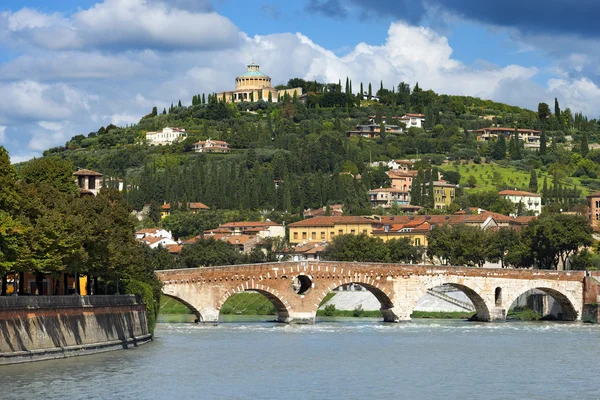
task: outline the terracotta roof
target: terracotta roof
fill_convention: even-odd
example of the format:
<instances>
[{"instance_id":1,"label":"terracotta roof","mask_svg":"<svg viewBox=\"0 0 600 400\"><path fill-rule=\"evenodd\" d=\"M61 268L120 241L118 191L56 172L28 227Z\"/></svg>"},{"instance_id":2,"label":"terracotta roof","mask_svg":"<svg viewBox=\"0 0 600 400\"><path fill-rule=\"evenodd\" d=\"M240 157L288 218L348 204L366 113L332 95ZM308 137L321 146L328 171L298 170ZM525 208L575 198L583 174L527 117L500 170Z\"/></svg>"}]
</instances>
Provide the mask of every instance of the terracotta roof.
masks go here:
<instances>
[{"instance_id":1,"label":"terracotta roof","mask_svg":"<svg viewBox=\"0 0 600 400\"><path fill-rule=\"evenodd\" d=\"M162 237L146 237L140 240L149 245L155 244L156 243L160 241L166 239Z\"/></svg>"},{"instance_id":2,"label":"terracotta roof","mask_svg":"<svg viewBox=\"0 0 600 400\"><path fill-rule=\"evenodd\" d=\"M397 160L392 160L398 164L404 164L413 165L414 163L412 161L408 160L401 160L395 159Z\"/></svg>"},{"instance_id":3,"label":"terracotta roof","mask_svg":"<svg viewBox=\"0 0 600 400\"><path fill-rule=\"evenodd\" d=\"M400 193L400 192L404 193L408 193L408 191L405 191L394 188L379 188L375 189L372 189L368 191L371 192L385 192Z\"/></svg>"},{"instance_id":4,"label":"terracotta roof","mask_svg":"<svg viewBox=\"0 0 600 400\"><path fill-rule=\"evenodd\" d=\"M78 176L103 176L103 174L98 172L87 169L78 169L77 171L73 173L73 175Z\"/></svg>"},{"instance_id":5,"label":"terracotta roof","mask_svg":"<svg viewBox=\"0 0 600 400\"><path fill-rule=\"evenodd\" d=\"M200 202L192 202L188 203L188 208L191 209L209 209L209 207L204 204Z\"/></svg>"},{"instance_id":6,"label":"terracotta roof","mask_svg":"<svg viewBox=\"0 0 600 400\"><path fill-rule=\"evenodd\" d=\"M515 128L499 127L487 127L489 128L484 128L476 130L473 130L473 132L478 132L483 133L487 131L496 132L502 132L509 131L514 132ZM524 133L541 133L541 131L539 131L531 129L517 129L517 132Z\"/></svg>"},{"instance_id":7,"label":"terracotta roof","mask_svg":"<svg viewBox=\"0 0 600 400\"><path fill-rule=\"evenodd\" d=\"M280 225L276 223L271 221L242 221L240 222L231 222L220 225L219 228L238 227L263 227L274 226L278 226Z\"/></svg>"},{"instance_id":8,"label":"terracotta roof","mask_svg":"<svg viewBox=\"0 0 600 400\"><path fill-rule=\"evenodd\" d=\"M155 233L161 229L155 228L144 228L146 229L141 229L135 232L136 234L140 234Z\"/></svg>"},{"instance_id":9,"label":"terracotta roof","mask_svg":"<svg viewBox=\"0 0 600 400\"><path fill-rule=\"evenodd\" d=\"M171 245L167 245L166 248L167 249L169 253L180 253L182 249L182 246L177 244L173 244Z\"/></svg>"},{"instance_id":10,"label":"terracotta roof","mask_svg":"<svg viewBox=\"0 0 600 400\"><path fill-rule=\"evenodd\" d=\"M255 238L255 236L243 235L233 235L235 236L230 236L220 239L234 245L246 244L250 241Z\"/></svg>"},{"instance_id":11,"label":"terracotta roof","mask_svg":"<svg viewBox=\"0 0 600 400\"><path fill-rule=\"evenodd\" d=\"M400 177L409 177L413 178L418 174L418 170L410 170L406 171L398 170L390 170L385 173L391 178Z\"/></svg>"},{"instance_id":12,"label":"terracotta roof","mask_svg":"<svg viewBox=\"0 0 600 400\"><path fill-rule=\"evenodd\" d=\"M423 114L414 114L408 113L406 114L405 115L405 116L412 117L418 117L423 118L426 116Z\"/></svg>"},{"instance_id":13,"label":"terracotta roof","mask_svg":"<svg viewBox=\"0 0 600 400\"><path fill-rule=\"evenodd\" d=\"M337 224L376 224L379 222L370 218L359 216L324 216L320 217L315 217L296 222L288 225L290 227L315 226L333 226Z\"/></svg>"},{"instance_id":14,"label":"terracotta roof","mask_svg":"<svg viewBox=\"0 0 600 400\"><path fill-rule=\"evenodd\" d=\"M600 192L596 192L591 194L587 196L586 197L586 198L595 197L600 197Z\"/></svg>"},{"instance_id":15,"label":"terracotta roof","mask_svg":"<svg viewBox=\"0 0 600 400\"><path fill-rule=\"evenodd\" d=\"M306 244L300 244L289 250L290 253L311 254L317 254L322 252L326 249L327 245L327 243L310 243Z\"/></svg>"},{"instance_id":16,"label":"terracotta roof","mask_svg":"<svg viewBox=\"0 0 600 400\"><path fill-rule=\"evenodd\" d=\"M451 187L456 188L457 186L457 185L449 183L446 181L440 180L442 181L434 181L433 185L435 186L433 187Z\"/></svg>"},{"instance_id":17,"label":"terracotta roof","mask_svg":"<svg viewBox=\"0 0 600 400\"><path fill-rule=\"evenodd\" d=\"M541 197L541 195L534 193L524 191L514 190L504 190L497 193L502 196L510 195L508 196L520 196L537 197Z\"/></svg>"},{"instance_id":18,"label":"terracotta roof","mask_svg":"<svg viewBox=\"0 0 600 400\"><path fill-rule=\"evenodd\" d=\"M196 145L203 144L212 143L218 145L224 145L228 146L229 145L228 143L224 141L214 140L208 139L210 140L204 141L200 141L193 144Z\"/></svg>"}]
</instances>

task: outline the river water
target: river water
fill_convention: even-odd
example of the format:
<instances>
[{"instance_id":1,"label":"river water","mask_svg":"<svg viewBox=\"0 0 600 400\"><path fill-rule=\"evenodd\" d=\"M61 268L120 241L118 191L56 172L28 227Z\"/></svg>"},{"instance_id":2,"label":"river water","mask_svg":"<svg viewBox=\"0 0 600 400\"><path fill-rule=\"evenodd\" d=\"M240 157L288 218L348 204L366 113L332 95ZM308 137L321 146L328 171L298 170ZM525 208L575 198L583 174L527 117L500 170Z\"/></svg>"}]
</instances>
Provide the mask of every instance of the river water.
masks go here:
<instances>
[{"instance_id":1,"label":"river water","mask_svg":"<svg viewBox=\"0 0 600 400\"><path fill-rule=\"evenodd\" d=\"M234 318L217 326L169 322L158 323L153 343L131 350L68 359L0 367L0 399L378 399L600 399L600 326L577 323L538 322L477 323L462 321L420 320L410 323L384 324L374 319L350 319L322 320L314 325L294 326Z\"/></svg>"}]
</instances>

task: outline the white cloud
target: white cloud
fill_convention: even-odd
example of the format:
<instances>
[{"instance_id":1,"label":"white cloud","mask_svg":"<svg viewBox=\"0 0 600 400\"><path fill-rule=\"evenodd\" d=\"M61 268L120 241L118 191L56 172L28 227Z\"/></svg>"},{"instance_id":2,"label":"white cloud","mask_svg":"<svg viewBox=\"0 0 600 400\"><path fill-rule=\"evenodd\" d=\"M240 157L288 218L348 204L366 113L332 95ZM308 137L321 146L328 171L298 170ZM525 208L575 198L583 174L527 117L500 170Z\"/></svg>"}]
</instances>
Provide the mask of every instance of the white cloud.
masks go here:
<instances>
[{"instance_id":1,"label":"white cloud","mask_svg":"<svg viewBox=\"0 0 600 400\"><path fill-rule=\"evenodd\" d=\"M8 127L4 126L0 126L0 144L2 144L6 142L6 133L5 135L6 129Z\"/></svg>"},{"instance_id":2,"label":"white cloud","mask_svg":"<svg viewBox=\"0 0 600 400\"><path fill-rule=\"evenodd\" d=\"M239 30L230 20L212 11L206 12L206 7L193 8L201 11L190 11L173 7L166 2L160 2L145 0L106 0L86 10L80 10L67 18L56 14L43 14L26 8L13 14L6 12L1 15L7 21L6 25L9 39L27 42L45 49L56 50L81 50L90 48L119 50L152 48L170 51L177 49L210 49L237 46L240 38Z\"/></svg>"}]
</instances>

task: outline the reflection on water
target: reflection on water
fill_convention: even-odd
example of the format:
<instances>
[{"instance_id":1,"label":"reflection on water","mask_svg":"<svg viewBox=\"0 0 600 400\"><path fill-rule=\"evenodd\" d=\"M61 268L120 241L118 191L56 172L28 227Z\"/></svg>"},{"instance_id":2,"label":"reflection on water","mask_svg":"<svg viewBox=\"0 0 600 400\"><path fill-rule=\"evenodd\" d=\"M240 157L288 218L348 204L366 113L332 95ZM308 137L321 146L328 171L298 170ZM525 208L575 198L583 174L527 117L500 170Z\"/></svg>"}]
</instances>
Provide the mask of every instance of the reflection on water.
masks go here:
<instances>
[{"instance_id":1,"label":"reflection on water","mask_svg":"<svg viewBox=\"0 0 600 400\"><path fill-rule=\"evenodd\" d=\"M426 320L397 324L385 324L376 319L337 319L310 325L291 325L263 322L270 317L248 317L228 316L218 325L184 323L183 316L162 316L157 328L155 342L137 349L69 359L0 368L2 379L1 399L114 399L320 399L324 398L421 399L599 399L595 377L600 376L599 326L576 323L475 323L463 321Z\"/></svg>"}]
</instances>

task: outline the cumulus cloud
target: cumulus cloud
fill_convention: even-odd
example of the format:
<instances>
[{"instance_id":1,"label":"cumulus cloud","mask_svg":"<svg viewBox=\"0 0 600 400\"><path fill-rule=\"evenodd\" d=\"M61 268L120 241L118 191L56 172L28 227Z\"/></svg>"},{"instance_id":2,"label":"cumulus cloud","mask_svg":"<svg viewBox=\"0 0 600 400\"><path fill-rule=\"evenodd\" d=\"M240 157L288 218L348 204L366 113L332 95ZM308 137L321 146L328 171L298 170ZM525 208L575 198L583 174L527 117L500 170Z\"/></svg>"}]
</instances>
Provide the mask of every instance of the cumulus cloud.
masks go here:
<instances>
[{"instance_id":1,"label":"cumulus cloud","mask_svg":"<svg viewBox=\"0 0 600 400\"><path fill-rule=\"evenodd\" d=\"M240 35L238 28L228 19L212 11L207 12L203 5L198 12L196 7L190 7L194 10L176 8L177 3L145 0L106 0L88 9L79 11L67 18L56 14L42 14L36 11L22 10L15 13L4 12L1 17L4 21L0 25L5 30L3 37L21 42L27 42L42 48L54 50L109 49L123 50L130 49L157 49L166 51L180 49L210 49L237 46ZM181 5L192 4L192 1L180 1Z\"/></svg>"},{"instance_id":2,"label":"cumulus cloud","mask_svg":"<svg viewBox=\"0 0 600 400\"><path fill-rule=\"evenodd\" d=\"M14 160L22 161L50 147L61 145L76 134L86 134L110 123L121 125L135 123L155 106L160 110L179 100L188 105L194 94L233 90L235 77L245 71L246 64L255 57L262 71L272 76L274 86L294 77L331 82L350 77L356 92L361 82L378 87L380 79L388 89L403 81L442 93L478 96L534 109L540 101L550 102L558 96L562 106L594 116L600 113L600 89L592 80L558 71L546 86L533 82L539 70L516 65L498 66L481 60L469 66L456 59L446 37L433 29L397 22L390 25L386 41L381 45L361 43L340 56L301 33L285 33L251 37L239 32L226 18L223 28L210 26L217 38L234 31L235 44L217 47L189 41L181 35L181 30L202 28L170 25L180 15L192 18L194 23L204 21L197 16L203 16L214 22L214 13L208 8L187 7L184 3L153 0L107 0L87 10L82 10L68 16L32 13L30 20L18 12L0 14L0 41L3 32L18 36L22 42L22 55L0 65L0 127L0 142L5 142ZM36 48L51 29L64 30L70 34L55 38L55 44ZM587 57L573 57L571 61L590 69L592 64ZM164 18L171 20L157 29L154 22ZM141 36L142 45L131 44ZM176 44L172 48L165 45L169 40Z\"/></svg>"}]
</instances>

